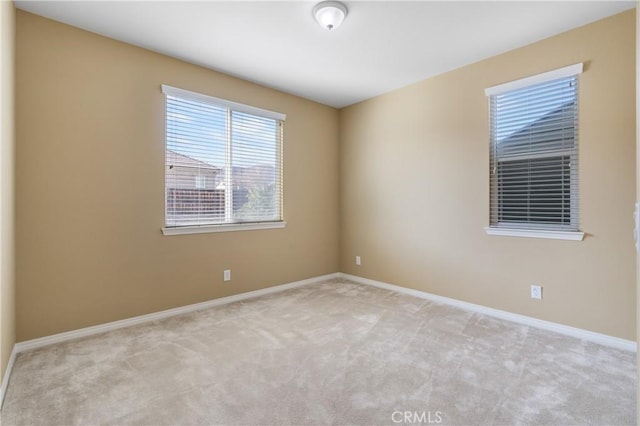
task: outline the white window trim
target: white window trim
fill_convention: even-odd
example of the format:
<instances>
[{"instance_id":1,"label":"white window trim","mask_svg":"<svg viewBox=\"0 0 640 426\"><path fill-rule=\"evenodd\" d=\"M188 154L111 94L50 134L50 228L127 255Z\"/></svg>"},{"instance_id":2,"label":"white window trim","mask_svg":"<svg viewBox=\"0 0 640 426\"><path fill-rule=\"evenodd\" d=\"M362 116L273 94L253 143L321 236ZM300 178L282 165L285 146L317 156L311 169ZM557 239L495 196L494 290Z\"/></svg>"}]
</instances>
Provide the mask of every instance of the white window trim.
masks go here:
<instances>
[{"instance_id":1,"label":"white window trim","mask_svg":"<svg viewBox=\"0 0 640 426\"><path fill-rule=\"evenodd\" d=\"M225 108L230 111L232 110L275 120L282 122L286 121L286 114L239 103L163 84L160 89L165 96L172 96L183 99L212 104ZM285 228L287 223L283 220L274 221L239 223L229 223L198 225L188 225L166 226L160 228L164 236L177 235L209 233L256 230ZM228 193L233 194L233 187L227 178L225 187ZM280 218L284 215L281 194L280 211ZM282 147L280 147L280 160L278 161L282 162ZM282 174L282 164L280 170L280 174ZM232 204L228 203L231 209ZM281 192L283 190L281 182ZM224 213L226 218L227 212ZM280 178L282 183L282 176Z\"/></svg>"},{"instance_id":2,"label":"white window trim","mask_svg":"<svg viewBox=\"0 0 640 426\"><path fill-rule=\"evenodd\" d=\"M529 238L554 239L561 240L582 241L584 238L584 232L578 231L556 231L546 230L524 229L507 228L485 227L486 234L492 236L522 237Z\"/></svg>"},{"instance_id":3,"label":"white window trim","mask_svg":"<svg viewBox=\"0 0 640 426\"><path fill-rule=\"evenodd\" d=\"M285 228L287 222L283 221L277 222L244 223L242 223L211 225L182 226L172 227L163 227L162 232L164 236L191 234L212 233L221 232L244 231L255 230L272 229Z\"/></svg>"},{"instance_id":4,"label":"white window trim","mask_svg":"<svg viewBox=\"0 0 640 426\"><path fill-rule=\"evenodd\" d=\"M485 95L488 96L498 95L510 91L561 78L583 73L583 63L577 63L572 65L542 73L490 87L485 89ZM484 227L486 234L490 236L502 236L562 240L583 241L584 237L584 232L578 231L559 231L547 230L494 227Z\"/></svg>"},{"instance_id":5,"label":"white window trim","mask_svg":"<svg viewBox=\"0 0 640 426\"><path fill-rule=\"evenodd\" d=\"M161 85L162 91L163 94L205 103L215 104L221 107L233 110L276 120L286 121L286 114L280 113L235 102L195 92L166 85Z\"/></svg>"},{"instance_id":6,"label":"white window trim","mask_svg":"<svg viewBox=\"0 0 640 426\"><path fill-rule=\"evenodd\" d=\"M516 80L490 87L485 89L485 95L488 96L498 95L510 91L561 78L568 77L583 73L583 62L575 64L543 73Z\"/></svg>"}]
</instances>

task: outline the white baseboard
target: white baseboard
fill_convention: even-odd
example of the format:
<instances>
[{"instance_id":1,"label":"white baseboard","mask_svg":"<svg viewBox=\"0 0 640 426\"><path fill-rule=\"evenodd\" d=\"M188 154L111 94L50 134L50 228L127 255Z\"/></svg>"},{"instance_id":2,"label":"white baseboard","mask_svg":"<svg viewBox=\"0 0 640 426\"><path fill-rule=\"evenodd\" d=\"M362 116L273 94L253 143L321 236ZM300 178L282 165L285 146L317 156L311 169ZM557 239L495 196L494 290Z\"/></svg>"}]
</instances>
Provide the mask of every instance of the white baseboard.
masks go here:
<instances>
[{"instance_id":1,"label":"white baseboard","mask_svg":"<svg viewBox=\"0 0 640 426\"><path fill-rule=\"evenodd\" d=\"M340 277L359 283L409 295L443 304L457 307L462 309L479 313L509 321L546 330L611 347L634 352L637 351L637 342L569 326L509 312L470 303L421 291L382 282L344 273L340 273Z\"/></svg>"},{"instance_id":2,"label":"white baseboard","mask_svg":"<svg viewBox=\"0 0 640 426\"><path fill-rule=\"evenodd\" d=\"M146 323L196 311L216 306L266 295L310 284L340 277L340 272L325 275L257 290L180 307L149 314L80 329L17 343L14 345L0 389L0 410L1 410L17 354L26 351L54 344L77 339L135 325Z\"/></svg>"},{"instance_id":3,"label":"white baseboard","mask_svg":"<svg viewBox=\"0 0 640 426\"><path fill-rule=\"evenodd\" d=\"M0 409L1 409L17 354L25 351L110 331L163 319L212 307L266 295L323 281L336 278L344 278L355 282L417 297L502 319L582 339L607 346L630 351L638 351L636 342L551 322L495 309L399 286L344 273L333 273L325 275L230 296L126 319L21 342L14 345L0 389Z\"/></svg>"},{"instance_id":4,"label":"white baseboard","mask_svg":"<svg viewBox=\"0 0 640 426\"><path fill-rule=\"evenodd\" d=\"M4 402L4 398L6 393L9 381L15 362L17 354L17 350L15 345L14 345L4 374L0 388L0 410L1 410Z\"/></svg>"},{"instance_id":5,"label":"white baseboard","mask_svg":"<svg viewBox=\"0 0 640 426\"><path fill-rule=\"evenodd\" d=\"M98 334L118 329L163 319L204 309L225 304L257 297L290 289L306 285L339 277L339 272L312 278L253 291L215 299L203 302L130 318L53 335L21 342L15 344L15 352L18 353L58 343Z\"/></svg>"}]
</instances>

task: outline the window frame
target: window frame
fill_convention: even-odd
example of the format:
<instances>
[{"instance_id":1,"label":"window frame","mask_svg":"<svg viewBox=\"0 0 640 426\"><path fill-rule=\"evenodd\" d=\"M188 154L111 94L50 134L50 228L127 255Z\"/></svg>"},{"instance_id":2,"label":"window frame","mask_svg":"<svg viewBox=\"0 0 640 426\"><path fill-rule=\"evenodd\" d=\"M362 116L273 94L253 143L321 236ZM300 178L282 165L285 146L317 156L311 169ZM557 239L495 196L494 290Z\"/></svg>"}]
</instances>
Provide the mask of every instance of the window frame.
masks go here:
<instances>
[{"instance_id":1,"label":"window frame","mask_svg":"<svg viewBox=\"0 0 640 426\"><path fill-rule=\"evenodd\" d=\"M166 159L164 165L165 171L163 175L165 200L164 205L164 225L161 229L163 235L173 235L241 231L284 228L287 224L284 218L284 184L283 180L284 158L284 129L280 127L280 132L278 152L279 160L279 168L276 172L280 183L279 212L279 220L244 222L235 222L179 225L167 225L167 206L166 202L167 190L167 181ZM167 150L167 97L170 96L190 101L200 102L222 108L227 109L227 114L234 112L244 113L263 118L272 119L278 121L278 125L282 126L286 118L285 114L227 100L162 84L161 88L164 99L164 123L165 127L164 148L165 154ZM226 204L224 209L229 210ZM230 191L234 190L232 184ZM226 217L228 212L224 212Z\"/></svg>"},{"instance_id":2,"label":"window frame","mask_svg":"<svg viewBox=\"0 0 640 426\"><path fill-rule=\"evenodd\" d=\"M497 222L491 225L491 210L499 214L500 207L495 205L499 202L499 184L498 179L490 179L490 191L489 195L490 209L490 225L484 228L487 235L517 237L556 239L580 241L584 239L584 233L578 227L578 216L571 215L571 225L577 230L566 230L562 224L533 225L522 222ZM491 106L491 97L497 95L567 77L577 77L583 70L583 63L578 63L569 66L502 84L485 89L485 93ZM570 205L578 205L579 186L577 181L570 180ZM490 131L490 149L494 150L496 146L494 139L493 130ZM547 155L547 158L561 158L565 155L560 152ZM489 115L489 126L493 129L494 119L490 106ZM491 156L492 160L490 166L497 166L498 159L492 151ZM522 155L521 159L533 159L537 154L533 154L529 156ZM578 167L579 161L576 157L575 167ZM573 155L577 156L577 145L575 151ZM569 161L573 167L571 155ZM578 96L576 92L576 104L578 101ZM490 170L490 174L498 171Z\"/></svg>"}]
</instances>

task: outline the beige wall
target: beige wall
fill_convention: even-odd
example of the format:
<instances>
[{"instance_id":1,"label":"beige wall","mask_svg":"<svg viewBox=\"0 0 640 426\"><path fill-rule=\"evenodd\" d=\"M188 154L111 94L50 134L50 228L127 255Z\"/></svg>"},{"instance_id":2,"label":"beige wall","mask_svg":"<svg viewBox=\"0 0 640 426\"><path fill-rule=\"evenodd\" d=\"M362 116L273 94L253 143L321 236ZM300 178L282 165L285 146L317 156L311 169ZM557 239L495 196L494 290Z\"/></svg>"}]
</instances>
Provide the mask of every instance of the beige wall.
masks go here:
<instances>
[{"instance_id":1,"label":"beige wall","mask_svg":"<svg viewBox=\"0 0 640 426\"><path fill-rule=\"evenodd\" d=\"M20 341L337 271L346 272L475 303L635 340L635 257L633 249L631 213L635 195L634 15L631 11L366 101L338 112L333 109L19 11L17 15L17 305L17 337ZM288 225L286 229L163 237L160 231L163 220L164 101L159 86L163 83L286 113L285 146L285 214ZM488 124L485 87L582 61L587 64L580 85L581 224L588 237L582 242L487 237L482 228L488 224ZM544 301L535 303L528 297L531 282L544 286ZM221 277L225 267L233 270L233 282L223 283ZM363 266L354 266L354 255L362 256Z\"/></svg>"},{"instance_id":2,"label":"beige wall","mask_svg":"<svg viewBox=\"0 0 640 426\"><path fill-rule=\"evenodd\" d=\"M636 204L640 199L640 125L637 124L640 123L640 31L637 29L640 28L640 8L636 1ZM640 342L640 316L638 313L640 310L640 254L636 253L636 342ZM638 380L636 392L636 407L640 407L640 380ZM640 371L640 352L636 353L636 362L638 366L637 371ZM636 410L637 419L635 423L640 424L640 410Z\"/></svg>"},{"instance_id":3,"label":"beige wall","mask_svg":"<svg viewBox=\"0 0 640 426\"><path fill-rule=\"evenodd\" d=\"M0 368L3 378L16 339L15 328L15 306L14 223L14 85L14 56L15 10L12 1L0 1L0 142Z\"/></svg>"},{"instance_id":4,"label":"beige wall","mask_svg":"<svg viewBox=\"0 0 640 426\"><path fill-rule=\"evenodd\" d=\"M635 11L630 11L462 68L341 110L341 271L457 299L624 338L635 340L635 262L632 215L635 193ZM487 236L483 228L488 225L489 197L488 110L483 88L583 61L587 68L580 78L580 143L580 212L582 229L589 235L581 242ZM543 286L544 298L540 303L529 298L529 287L533 282ZM354 256L362 256L362 266L355 266Z\"/></svg>"},{"instance_id":5,"label":"beige wall","mask_svg":"<svg viewBox=\"0 0 640 426\"><path fill-rule=\"evenodd\" d=\"M16 174L17 196L17 339L21 341L338 271L339 194L338 179L338 112L334 109L29 14L17 10L17 122L17 151ZM173 236L161 235L164 217L164 99L159 85L166 84L287 114L284 154L285 229ZM224 268L232 269L232 282L221 282Z\"/></svg>"}]
</instances>

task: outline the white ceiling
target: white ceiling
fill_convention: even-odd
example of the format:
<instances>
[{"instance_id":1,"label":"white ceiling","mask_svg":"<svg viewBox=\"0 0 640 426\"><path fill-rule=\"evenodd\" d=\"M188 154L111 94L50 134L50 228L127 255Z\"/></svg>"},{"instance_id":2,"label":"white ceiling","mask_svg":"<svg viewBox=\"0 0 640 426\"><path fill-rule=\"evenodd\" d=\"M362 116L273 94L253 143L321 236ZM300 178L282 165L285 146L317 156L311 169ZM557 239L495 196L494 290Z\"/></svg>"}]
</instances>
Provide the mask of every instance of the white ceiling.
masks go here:
<instances>
[{"instance_id":1,"label":"white ceiling","mask_svg":"<svg viewBox=\"0 0 640 426\"><path fill-rule=\"evenodd\" d=\"M18 8L100 34L335 107L342 107L524 45L634 7L634 1L512 1L508 2L472 1L344 1L350 12L340 28L330 32L316 24L310 13L316 2L302 1L211 1L207 2L161 1L22 1L15 2Z\"/></svg>"}]
</instances>

